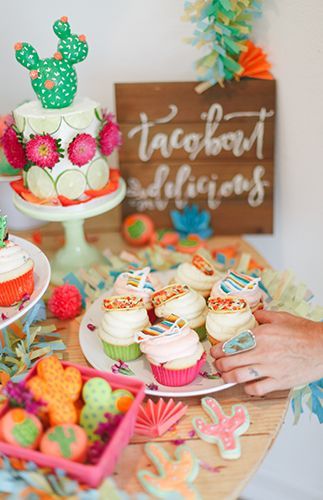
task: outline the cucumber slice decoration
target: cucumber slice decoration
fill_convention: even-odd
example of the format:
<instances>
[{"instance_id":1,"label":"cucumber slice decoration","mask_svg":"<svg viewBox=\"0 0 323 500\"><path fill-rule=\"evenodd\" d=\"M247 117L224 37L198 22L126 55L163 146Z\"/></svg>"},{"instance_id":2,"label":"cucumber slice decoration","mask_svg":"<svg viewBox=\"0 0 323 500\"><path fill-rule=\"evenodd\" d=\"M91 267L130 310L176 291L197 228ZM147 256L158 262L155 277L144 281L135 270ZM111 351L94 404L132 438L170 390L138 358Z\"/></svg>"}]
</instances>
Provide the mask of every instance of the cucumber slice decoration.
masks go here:
<instances>
[{"instance_id":1,"label":"cucumber slice decoration","mask_svg":"<svg viewBox=\"0 0 323 500\"><path fill-rule=\"evenodd\" d=\"M71 169L63 172L59 175L56 181L56 189L58 194L73 200L79 198L84 192L86 188L86 178L84 174L79 170L75 169Z\"/></svg>"},{"instance_id":2,"label":"cucumber slice decoration","mask_svg":"<svg viewBox=\"0 0 323 500\"><path fill-rule=\"evenodd\" d=\"M98 158L91 163L88 168L86 176L87 176L87 182L89 186L92 190L98 190L103 188L107 183L109 179L109 175L110 171L109 166L106 160L102 158Z\"/></svg>"},{"instance_id":3,"label":"cucumber slice decoration","mask_svg":"<svg viewBox=\"0 0 323 500\"><path fill-rule=\"evenodd\" d=\"M56 192L54 183L49 173L44 169L37 166L31 166L26 175L26 183L28 188L32 194L39 198L44 199L56 197Z\"/></svg>"},{"instance_id":4,"label":"cucumber slice decoration","mask_svg":"<svg viewBox=\"0 0 323 500\"><path fill-rule=\"evenodd\" d=\"M37 117L29 118L28 121L29 125L34 132L38 134L48 133L49 134L53 134L59 130L61 123L61 117L59 116L54 116L50 117Z\"/></svg>"},{"instance_id":5,"label":"cucumber slice decoration","mask_svg":"<svg viewBox=\"0 0 323 500\"><path fill-rule=\"evenodd\" d=\"M80 113L80 112L73 114L67 115L64 119L67 124L74 129L79 130L81 130L87 128L92 122L94 118L94 113L93 109L91 110L85 111Z\"/></svg>"},{"instance_id":6,"label":"cucumber slice decoration","mask_svg":"<svg viewBox=\"0 0 323 500\"><path fill-rule=\"evenodd\" d=\"M14 119L16 127L17 128L19 132L23 133L23 132L25 128L25 118L22 116L14 112L13 115L14 115Z\"/></svg>"}]
</instances>

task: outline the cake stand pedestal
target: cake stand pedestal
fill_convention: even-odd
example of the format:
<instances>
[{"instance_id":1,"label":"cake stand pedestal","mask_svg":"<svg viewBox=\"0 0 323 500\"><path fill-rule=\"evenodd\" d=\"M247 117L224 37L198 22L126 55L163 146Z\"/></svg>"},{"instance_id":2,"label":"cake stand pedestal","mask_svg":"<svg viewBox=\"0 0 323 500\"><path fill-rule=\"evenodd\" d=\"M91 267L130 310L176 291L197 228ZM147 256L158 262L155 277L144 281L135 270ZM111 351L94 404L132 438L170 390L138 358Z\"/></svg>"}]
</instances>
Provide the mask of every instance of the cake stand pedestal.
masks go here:
<instances>
[{"instance_id":1,"label":"cake stand pedestal","mask_svg":"<svg viewBox=\"0 0 323 500\"><path fill-rule=\"evenodd\" d=\"M65 234L65 246L59 250L51 261L52 275L51 282L54 284L62 284L64 276L71 272L75 272L82 268L88 268L95 263L100 263L104 262L104 256L94 247L88 244L85 238L84 229L84 220L104 213L110 211L122 202L126 193L126 188L124 180L120 178L118 190L110 195L94 199L86 203L67 207L57 207L33 204L25 201L16 192L13 199L15 207L26 215L45 221L52 222L52 221L61 222L64 228Z\"/></svg>"}]
</instances>

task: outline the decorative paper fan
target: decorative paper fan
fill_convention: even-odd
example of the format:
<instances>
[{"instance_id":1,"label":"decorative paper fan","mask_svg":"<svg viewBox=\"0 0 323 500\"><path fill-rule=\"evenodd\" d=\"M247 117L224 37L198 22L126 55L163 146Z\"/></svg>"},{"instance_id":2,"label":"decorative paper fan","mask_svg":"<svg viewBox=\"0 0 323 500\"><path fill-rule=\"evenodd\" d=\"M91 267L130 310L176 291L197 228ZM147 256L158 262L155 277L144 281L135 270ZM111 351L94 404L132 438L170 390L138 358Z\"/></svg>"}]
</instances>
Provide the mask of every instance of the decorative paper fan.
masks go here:
<instances>
[{"instance_id":1,"label":"decorative paper fan","mask_svg":"<svg viewBox=\"0 0 323 500\"><path fill-rule=\"evenodd\" d=\"M257 47L250 39L245 44L247 48L246 52L241 52L238 62L243 69L242 71L237 73L237 76L242 77L246 77L272 80L273 77L269 70L271 68L271 64L268 62L266 53L259 47Z\"/></svg>"},{"instance_id":2,"label":"decorative paper fan","mask_svg":"<svg viewBox=\"0 0 323 500\"><path fill-rule=\"evenodd\" d=\"M157 401L159 402L155 403L150 399L148 399L147 403L140 406L135 427L135 432L138 434L148 436L154 438L162 435L184 415L189 407L181 402L175 404L173 399L170 399L167 403L161 398Z\"/></svg>"}]
</instances>

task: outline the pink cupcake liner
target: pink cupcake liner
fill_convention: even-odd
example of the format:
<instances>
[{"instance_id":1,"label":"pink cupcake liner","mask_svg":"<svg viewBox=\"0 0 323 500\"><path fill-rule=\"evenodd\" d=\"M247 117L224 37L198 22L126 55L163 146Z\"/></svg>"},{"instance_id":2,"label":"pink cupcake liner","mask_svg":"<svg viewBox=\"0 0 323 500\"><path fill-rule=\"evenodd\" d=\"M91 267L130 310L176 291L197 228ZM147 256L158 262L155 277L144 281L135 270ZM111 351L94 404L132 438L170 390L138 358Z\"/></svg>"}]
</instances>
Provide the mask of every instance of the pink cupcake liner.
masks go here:
<instances>
[{"instance_id":1,"label":"pink cupcake liner","mask_svg":"<svg viewBox=\"0 0 323 500\"><path fill-rule=\"evenodd\" d=\"M190 384L198 375L206 360L206 353L204 353L198 362L194 365L188 368L182 369L177 370L164 368L161 364L161 366L150 364L151 369L153 374L156 381L163 385L168 386L182 386Z\"/></svg>"}]
</instances>

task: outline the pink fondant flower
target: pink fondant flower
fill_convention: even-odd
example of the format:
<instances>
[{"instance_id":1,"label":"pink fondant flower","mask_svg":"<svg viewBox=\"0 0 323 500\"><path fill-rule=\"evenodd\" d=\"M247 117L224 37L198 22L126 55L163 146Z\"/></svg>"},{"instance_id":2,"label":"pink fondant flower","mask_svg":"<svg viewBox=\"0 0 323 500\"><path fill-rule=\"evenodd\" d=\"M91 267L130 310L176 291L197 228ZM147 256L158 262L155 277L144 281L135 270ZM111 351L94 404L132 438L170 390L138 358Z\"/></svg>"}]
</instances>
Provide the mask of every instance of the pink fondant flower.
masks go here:
<instances>
[{"instance_id":1,"label":"pink fondant flower","mask_svg":"<svg viewBox=\"0 0 323 500\"><path fill-rule=\"evenodd\" d=\"M96 150L96 141L91 135L86 133L82 133L77 135L72 141L69 145L68 150L68 156L70 161L75 165L82 166L91 161L95 154Z\"/></svg>"},{"instance_id":2,"label":"pink fondant flower","mask_svg":"<svg viewBox=\"0 0 323 500\"><path fill-rule=\"evenodd\" d=\"M103 155L108 156L117 148L122 144L122 138L119 126L116 122L114 115L110 113L104 116L104 124L99 134L99 138L98 139L100 148Z\"/></svg>"},{"instance_id":3,"label":"pink fondant flower","mask_svg":"<svg viewBox=\"0 0 323 500\"><path fill-rule=\"evenodd\" d=\"M7 159L8 163L13 167L17 169L23 169L27 162L25 151L23 145L20 141L18 135L11 125L4 133L2 138L2 142L3 150Z\"/></svg>"},{"instance_id":4,"label":"pink fondant flower","mask_svg":"<svg viewBox=\"0 0 323 500\"><path fill-rule=\"evenodd\" d=\"M43 167L53 168L60 158L60 153L59 148L58 141L53 138L48 134L44 134L42 135L38 135L32 136L26 145L26 152L28 160L34 164L40 167L45 168Z\"/></svg>"}]
</instances>

